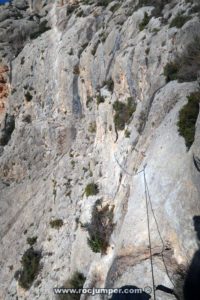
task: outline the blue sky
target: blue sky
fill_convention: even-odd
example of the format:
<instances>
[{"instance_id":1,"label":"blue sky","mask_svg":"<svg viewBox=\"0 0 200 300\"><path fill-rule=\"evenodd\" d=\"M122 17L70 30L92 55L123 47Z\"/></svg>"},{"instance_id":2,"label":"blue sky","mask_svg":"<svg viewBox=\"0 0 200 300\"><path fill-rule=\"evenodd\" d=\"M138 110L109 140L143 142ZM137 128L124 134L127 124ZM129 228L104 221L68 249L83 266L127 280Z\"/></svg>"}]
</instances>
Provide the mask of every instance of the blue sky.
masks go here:
<instances>
[{"instance_id":1,"label":"blue sky","mask_svg":"<svg viewBox=\"0 0 200 300\"><path fill-rule=\"evenodd\" d=\"M0 4L4 4L5 3L10 1L8 0L0 0Z\"/></svg>"}]
</instances>

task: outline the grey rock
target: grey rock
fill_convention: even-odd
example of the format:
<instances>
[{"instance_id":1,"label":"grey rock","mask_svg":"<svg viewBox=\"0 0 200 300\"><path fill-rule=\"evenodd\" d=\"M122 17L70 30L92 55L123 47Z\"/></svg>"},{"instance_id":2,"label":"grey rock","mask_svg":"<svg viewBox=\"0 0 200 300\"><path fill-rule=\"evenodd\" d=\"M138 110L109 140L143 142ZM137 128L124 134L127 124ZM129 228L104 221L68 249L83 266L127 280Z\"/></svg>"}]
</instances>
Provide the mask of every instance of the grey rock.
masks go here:
<instances>
[{"instance_id":1,"label":"grey rock","mask_svg":"<svg viewBox=\"0 0 200 300\"><path fill-rule=\"evenodd\" d=\"M170 18L165 24L159 17L153 17L142 32L138 29L146 11L150 13L154 7L142 7L135 10L133 1L125 1L113 9L116 1L107 7L85 4L79 1L16 1L12 4L0 8L0 42L1 64L7 66L4 82L7 94L3 96L3 109L0 113L0 140L7 140L0 145L0 216L1 238L0 261L0 298L5 300L20 299L57 299L51 289L61 286L77 269L86 276L86 287L119 287L126 284L133 284L141 287L152 286L145 195L144 168L150 199L149 212L156 285L162 284L173 288L172 279L178 277L178 270L187 266L198 246L193 225L193 215L200 215L199 196L199 172L194 163L200 159L200 121L198 116L194 143L187 153L184 138L179 135L177 125L180 110L187 101L187 96L199 88L198 81L181 83L175 80L167 83L163 74L165 65L184 50L200 31L199 19L195 16L180 29L169 27ZM98 199L114 208L114 228L107 251L104 255L92 252L88 245L88 233L80 224L90 221L93 207ZM28 247L27 237L37 236L35 248L42 251L42 268L30 289L26 291L20 287L13 273L21 268L21 257ZM117 99L125 103L130 97L136 104L136 110L125 126L125 131L115 131L113 104ZM173 5L167 5L164 10L165 18L176 15L186 5L175 0ZM92 182L98 183L99 193L91 197L85 197L85 186ZM58 230L51 227L50 220L63 219L63 226ZM173 299L173 297L158 292L157 299ZM104 98L97 105L99 94ZM125 132L130 132L130 137L126 136ZM87 296L81 295L82 300Z\"/></svg>"}]
</instances>

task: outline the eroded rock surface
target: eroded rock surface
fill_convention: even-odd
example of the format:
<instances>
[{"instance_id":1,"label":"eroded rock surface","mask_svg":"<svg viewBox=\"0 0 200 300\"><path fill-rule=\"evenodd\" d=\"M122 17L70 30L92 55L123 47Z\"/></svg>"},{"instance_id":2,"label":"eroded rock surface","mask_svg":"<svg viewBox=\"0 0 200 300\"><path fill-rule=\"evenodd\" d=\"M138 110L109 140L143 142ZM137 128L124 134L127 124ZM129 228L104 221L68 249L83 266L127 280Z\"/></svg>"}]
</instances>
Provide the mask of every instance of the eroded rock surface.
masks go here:
<instances>
[{"instance_id":1,"label":"eroded rock surface","mask_svg":"<svg viewBox=\"0 0 200 300\"><path fill-rule=\"evenodd\" d=\"M155 283L172 287L176 285L178 270L186 268L197 246L192 217L200 214L199 189L200 174L194 163L194 156L200 159L200 119L196 124L195 141L188 152L183 137L179 136L177 124L180 110L187 102L187 96L199 89L198 80L189 82L165 81L164 66L187 48L189 44L200 37L200 23L198 11L190 9L196 5L175 0L166 4L160 12L152 17L143 30L139 29L145 13L152 14L154 6L136 6L136 1L114 1L105 6L79 1L23 1L15 0L12 4L0 7L0 52L2 57L0 71L0 216L1 236L0 267L0 299L57 299L53 292L53 287L61 287L76 269L86 276L85 287L118 287L129 284L141 287L152 286L150 263L145 191L151 201L148 205L150 222L152 250L155 272ZM114 227L106 254L94 253L87 244L88 232L81 226L90 222L92 209L98 199L105 205L114 206ZM27 237L37 236L35 248L42 251L42 268L30 289L26 291L20 287L15 272L21 268L20 260L28 246ZM126 103L129 98L137 108L123 130L116 130L113 105L118 100ZM178 13L183 12L190 17L181 28L168 26ZM86 197L85 188L91 182L98 184L99 194ZM64 224L58 229L50 227L50 220L62 219ZM173 296L157 292L157 299L174 299ZM82 295L83 300L91 297ZM91 299L101 299L97 295Z\"/></svg>"}]
</instances>

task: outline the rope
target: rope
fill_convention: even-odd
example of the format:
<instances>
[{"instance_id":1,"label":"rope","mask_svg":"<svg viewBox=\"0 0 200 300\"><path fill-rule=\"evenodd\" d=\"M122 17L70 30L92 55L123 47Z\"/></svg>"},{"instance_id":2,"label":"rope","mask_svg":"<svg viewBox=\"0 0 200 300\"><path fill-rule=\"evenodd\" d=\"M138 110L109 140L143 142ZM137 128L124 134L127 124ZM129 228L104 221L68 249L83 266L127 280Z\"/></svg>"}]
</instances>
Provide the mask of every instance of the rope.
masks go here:
<instances>
[{"instance_id":1,"label":"rope","mask_svg":"<svg viewBox=\"0 0 200 300\"><path fill-rule=\"evenodd\" d=\"M144 182L145 190L145 195L146 211L147 219L148 235L149 244L150 258L151 270L152 278L153 292L154 300L156 300L155 286L155 282L154 271L153 264L152 247L151 239L150 226L150 219L149 215L148 200L147 181L146 183L146 181L145 170L146 166L145 164L143 171Z\"/></svg>"},{"instance_id":2,"label":"rope","mask_svg":"<svg viewBox=\"0 0 200 300\"><path fill-rule=\"evenodd\" d=\"M157 231L159 235L162 245L162 248L161 255L164 266L168 277L173 286L175 286L173 281L169 274L167 267L165 262L163 253L165 249L165 245L162 237L161 234L159 227L158 222L156 218L155 213L153 209L151 198L149 192L148 186L146 178L146 175L145 178L147 190L148 197L152 213L154 219L156 224Z\"/></svg>"},{"instance_id":3,"label":"rope","mask_svg":"<svg viewBox=\"0 0 200 300\"><path fill-rule=\"evenodd\" d=\"M160 254L161 254L161 256L165 270L166 273L168 277L174 288L175 288L175 286L174 282L169 274L164 258L164 254L163 254L165 249L165 245L159 228L158 222L156 218L155 213L153 209L152 203L151 199L147 182L146 178L145 169L146 165L143 170L144 175L145 187L145 191L147 191L147 195L149 200L150 205L153 217L154 218L157 230L158 233L162 244L162 250ZM174 296L179 300L180 300L179 296L173 292Z\"/></svg>"},{"instance_id":4,"label":"rope","mask_svg":"<svg viewBox=\"0 0 200 300\"><path fill-rule=\"evenodd\" d=\"M146 209L147 215L148 235L150 250L151 269L152 275L152 280L153 286L155 285L154 272L153 268L152 251L151 240L149 216L148 201L149 201L152 213L156 226L157 231L161 242L162 243L162 247L161 256L165 270L166 274L173 286L174 288L175 286L174 281L170 275L165 262L164 255L165 245L160 231L159 226L153 207L150 195L145 171L146 165L144 167L141 171L133 173L130 173L121 165L115 155L115 159L120 168L129 176L133 177L143 172L145 191ZM180 300L179 296L178 295L174 293L174 296L179 300ZM153 289L154 295L154 299L156 300L155 291L155 289Z\"/></svg>"}]
</instances>

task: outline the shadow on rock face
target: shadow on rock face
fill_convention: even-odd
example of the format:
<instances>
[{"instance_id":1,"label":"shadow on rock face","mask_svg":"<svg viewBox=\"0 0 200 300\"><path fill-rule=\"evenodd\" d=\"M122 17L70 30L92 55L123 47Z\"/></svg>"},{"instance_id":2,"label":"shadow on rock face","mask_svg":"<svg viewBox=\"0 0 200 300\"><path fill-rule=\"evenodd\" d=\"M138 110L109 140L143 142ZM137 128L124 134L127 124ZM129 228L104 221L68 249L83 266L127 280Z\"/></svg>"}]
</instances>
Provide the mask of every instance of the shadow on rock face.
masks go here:
<instances>
[{"instance_id":1,"label":"shadow on rock face","mask_svg":"<svg viewBox=\"0 0 200 300\"><path fill-rule=\"evenodd\" d=\"M185 281L183 291L184 289L184 300L199 300L200 298L200 250L198 250L194 255L191 263L187 273Z\"/></svg>"},{"instance_id":2,"label":"shadow on rock face","mask_svg":"<svg viewBox=\"0 0 200 300\"><path fill-rule=\"evenodd\" d=\"M200 216L194 216L193 219L194 224L194 228L196 232L197 236L197 237L200 241Z\"/></svg>"},{"instance_id":3,"label":"shadow on rock face","mask_svg":"<svg viewBox=\"0 0 200 300\"><path fill-rule=\"evenodd\" d=\"M187 273L183 289L184 295L184 300L196 300L200 299L200 249L195 252ZM195 216L193 217L194 229L196 232L198 240L200 241L200 216Z\"/></svg>"},{"instance_id":4,"label":"shadow on rock face","mask_svg":"<svg viewBox=\"0 0 200 300\"><path fill-rule=\"evenodd\" d=\"M121 287L121 291L122 289L123 293L117 293L112 296L111 300L146 300L151 299L151 296L148 294L144 292L139 292L140 288L139 288L135 286L128 285L126 286ZM129 293L128 291L129 289Z\"/></svg>"},{"instance_id":5,"label":"shadow on rock face","mask_svg":"<svg viewBox=\"0 0 200 300\"><path fill-rule=\"evenodd\" d=\"M15 128L15 119L13 115L6 114L4 122L4 124L3 128L0 133L0 146L4 146L8 143Z\"/></svg>"}]
</instances>

